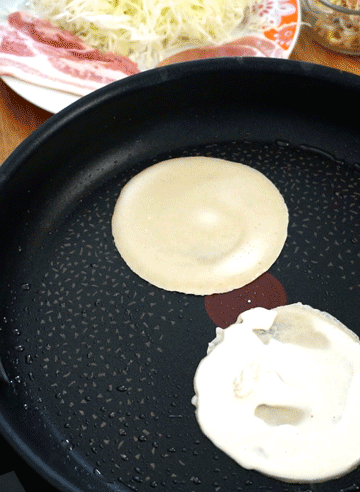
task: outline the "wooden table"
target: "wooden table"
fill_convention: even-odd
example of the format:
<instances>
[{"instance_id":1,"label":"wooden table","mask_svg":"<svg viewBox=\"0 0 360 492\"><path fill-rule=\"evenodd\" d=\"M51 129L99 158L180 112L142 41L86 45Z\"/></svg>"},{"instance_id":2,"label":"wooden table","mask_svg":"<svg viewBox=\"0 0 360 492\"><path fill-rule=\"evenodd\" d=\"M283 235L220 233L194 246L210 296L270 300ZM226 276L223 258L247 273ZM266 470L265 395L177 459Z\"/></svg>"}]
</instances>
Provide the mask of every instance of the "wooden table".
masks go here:
<instances>
[{"instance_id":1,"label":"wooden table","mask_svg":"<svg viewBox=\"0 0 360 492\"><path fill-rule=\"evenodd\" d=\"M0 80L0 164L14 150L17 145L51 116L51 113L38 108L18 95ZM310 31L308 27L303 26L297 43L290 58L296 60L301 60L324 65L360 75L360 57L347 56L338 54L324 48L312 40Z\"/></svg>"}]
</instances>

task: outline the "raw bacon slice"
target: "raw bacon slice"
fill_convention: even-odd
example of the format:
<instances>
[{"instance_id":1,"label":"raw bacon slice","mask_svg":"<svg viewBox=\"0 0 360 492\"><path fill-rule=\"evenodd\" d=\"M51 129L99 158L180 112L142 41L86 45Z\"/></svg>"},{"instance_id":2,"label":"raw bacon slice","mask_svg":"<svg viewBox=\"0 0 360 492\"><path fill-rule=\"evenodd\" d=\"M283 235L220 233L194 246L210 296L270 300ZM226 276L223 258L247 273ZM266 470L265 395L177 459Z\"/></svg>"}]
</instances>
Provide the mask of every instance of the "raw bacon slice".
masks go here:
<instances>
[{"instance_id":1,"label":"raw bacon slice","mask_svg":"<svg viewBox=\"0 0 360 492\"><path fill-rule=\"evenodd\" d=\"M86 45L78 37L67 31L59 29L47 20L39 19L26 12L14 12L8 16L7 23L0 24L0 75L9 75L31 83L82 96L110 83L136 73L140 71L136 64L127 57L113 54L103 53Z\"/></svg>"},{"instance_id":2,"label":"raw bacon slice","mask_svg":"<svg viewBox=\"0 0 360 492\"><path fill-rule=\"evenodd\" d=\"M264 37L254 35L250 35L220 46L208 47L194 48L177 53L165 59L157 65L161 66L181 62L209 58L226 57L237 56L241 57L246 56L284 58L284 50L274 42Z\"/></svg>"},{"instance_id":3,"label":"raw bacon slice","mask_svg":"<svg viewBox=\"0 0 360 492\"><path fill-rule=\"evenodd\" d=\"M245 46L252 47L262 54L262 56L276 58L283 58L286 56L286 52L280 45L264 36L249 35L241 38L231 43L232 44L245 47Z\"/></svg>"}]
</instances>

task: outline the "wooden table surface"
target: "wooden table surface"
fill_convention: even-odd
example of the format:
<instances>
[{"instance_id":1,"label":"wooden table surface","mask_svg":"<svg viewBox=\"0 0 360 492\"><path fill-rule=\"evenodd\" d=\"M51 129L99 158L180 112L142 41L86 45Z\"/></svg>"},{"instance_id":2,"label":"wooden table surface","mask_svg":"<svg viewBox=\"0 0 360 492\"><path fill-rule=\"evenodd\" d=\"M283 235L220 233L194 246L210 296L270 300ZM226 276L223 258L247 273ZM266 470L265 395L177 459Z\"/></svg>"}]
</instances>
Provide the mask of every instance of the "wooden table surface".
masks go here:
<instances>
[{"instance_id":1,"label":"wooden table surface","mask_svg":"<svg viewBox=\"0 0 360 492\"><path fill-rule=\"evenodd\" d=\"M17 94L12 90L0 79L0 164L15 149L17 145L51 116L51 113L40 109ZM360 57L342 55L331 51L324 48L312 40L311 33L308 27L303 26L297 43L290 57L292 59L306 61L319 64L354 73L360 76Z\"/></svg>"}]
</instances>

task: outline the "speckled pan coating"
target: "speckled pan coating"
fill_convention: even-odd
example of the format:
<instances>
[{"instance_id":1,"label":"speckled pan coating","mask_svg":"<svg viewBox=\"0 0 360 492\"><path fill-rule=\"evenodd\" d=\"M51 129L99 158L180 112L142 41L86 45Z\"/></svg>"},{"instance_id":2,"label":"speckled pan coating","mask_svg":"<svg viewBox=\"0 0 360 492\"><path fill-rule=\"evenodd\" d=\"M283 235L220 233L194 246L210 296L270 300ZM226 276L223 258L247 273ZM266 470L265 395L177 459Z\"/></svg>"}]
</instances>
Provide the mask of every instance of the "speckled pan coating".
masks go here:
<instances>
[{"instance_id":1,"label":"speckled pan coating","mask_svg":"<svg viewBox=\"0 0 360 492\"><path fill-rule=\"evenodd\" d=\"M191 145L179 144L170 153L152 149L152 155L134 154L135 144L126 155L113 143L112 152L105 153L92 142L90 155L84 150L78 170L54 184L50 172L46 184L29 187L32 193L38 192L45 210L36 209L37 198L29 201L35 207L23 212L15 206L13 220L24 225L25 236L14 230L14 240L10 236L11 224L5 224L12 255L5 254L2 273L2 300L0 356L10 383L0 383L3 415L15 428L6 434L38 471L64 491L113 491L134 490L141 492L153 490L176 492L224 492L235 491L258 492L335 492L355 490L360 484L360 471L331 484L288 485L241 468L215 448L202 434L196 422L192 404L194 372L215 332L215 326L206 313L203 297L166 292L140 279L125 265L114 246L111 231L112 212L122 186L139 170L165 158L189 155L207 155L245 163L263 172L280 189L289 209L289 234L281 255L270 271L283 284L289 303L300 302L331 313L359 335L357 307L360 302L359 259L360 201L360 172L357 166L287 139L253 140L238 130L239 137L212 143L206 135L199 144L190 137ZM70 170L76 160L68 148L63 151L70 159L63 165ZM5 402L8 397L13 403L10 414ZM35 225L31 225L32 213L38 217Z\"/></svg>"}]
</instances>

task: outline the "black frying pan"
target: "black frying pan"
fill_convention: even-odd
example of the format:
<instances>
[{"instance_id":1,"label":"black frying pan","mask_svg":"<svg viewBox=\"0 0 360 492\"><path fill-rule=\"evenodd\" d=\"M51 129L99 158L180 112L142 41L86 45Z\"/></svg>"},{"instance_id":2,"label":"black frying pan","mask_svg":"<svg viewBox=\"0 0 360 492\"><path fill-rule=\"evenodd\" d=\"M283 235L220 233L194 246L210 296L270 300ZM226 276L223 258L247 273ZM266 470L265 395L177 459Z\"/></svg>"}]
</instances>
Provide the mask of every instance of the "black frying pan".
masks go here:
<instances>
[{"instance_id":1,"label":"black frying pan","mask_svg":"<svg viewBox=\"0 0 360 492\"><path fill-rule=\"evenodd\" d=\"M359 490L360 470L325 484L290 485L241 468L216 448L201 433L194 416L192 379L196 368L214 334L215 324L204 309L204 297L165 292L140 279L127 268L113 245L110 222L114 205L123 184L142 169L162 159L187 155L209 155L239 161L259 169L273 181L284 196L290 212L289 236L283 251L269 272L283 285L289 303L300 301L329 312L359 334L360 296L359 240L360 224L360 80L357 76L310 64L272 59L233 58L192 62L150 71L111 85L83 99L53 117L21 144L0 169L1 340L0 425L2 435L31 466L60 491L174 491L319 492Z\"/></svg>"}]
</instances>

